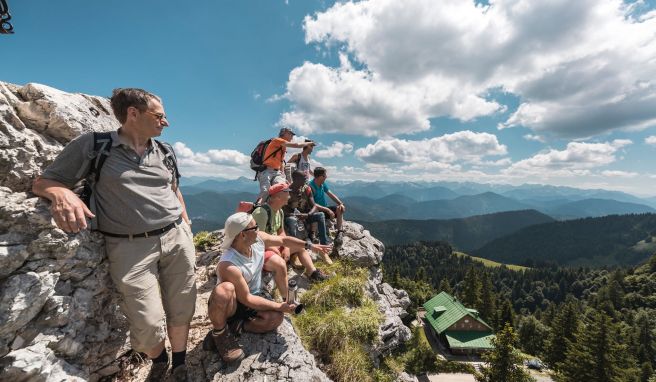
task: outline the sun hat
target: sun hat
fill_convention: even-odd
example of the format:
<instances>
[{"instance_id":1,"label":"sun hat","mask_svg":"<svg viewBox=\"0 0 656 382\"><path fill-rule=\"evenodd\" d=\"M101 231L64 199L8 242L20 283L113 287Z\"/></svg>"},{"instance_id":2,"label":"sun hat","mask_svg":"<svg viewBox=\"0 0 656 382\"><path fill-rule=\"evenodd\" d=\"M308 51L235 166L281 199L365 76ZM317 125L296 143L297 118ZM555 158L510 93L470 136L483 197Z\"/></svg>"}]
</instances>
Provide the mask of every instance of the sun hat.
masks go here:
<instances>
[{"instance_id":1,"label":"sun hat","mask_svg":"<svg viewBox=\"0 0 656 382\"><path fill-rule=\"evenodd\" d=\"M226 219L224 230L224 237L221 249L225 250L231 247L234 240L243 230L247 228L249 224L252 219L252 215L248 213L244 212L237 212Z\"/></svg>"}]
</instances>

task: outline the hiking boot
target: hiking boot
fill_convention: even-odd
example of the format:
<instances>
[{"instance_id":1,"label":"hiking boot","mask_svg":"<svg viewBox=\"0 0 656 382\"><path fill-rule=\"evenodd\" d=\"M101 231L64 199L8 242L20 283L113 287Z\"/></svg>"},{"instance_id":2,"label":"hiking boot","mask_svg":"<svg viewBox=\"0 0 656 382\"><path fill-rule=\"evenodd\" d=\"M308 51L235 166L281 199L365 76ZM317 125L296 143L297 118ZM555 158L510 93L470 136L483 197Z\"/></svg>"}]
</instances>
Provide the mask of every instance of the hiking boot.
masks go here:
<instances>
[{"instance_id":1,"label":"hiking boot","mask_svg":"<svg viewBox=\"0 0 656 382\"><path fill-rule=\"evenodd\" d=\"M244 326L245 320L241 319L236 319L228 323L228 325L230 329L232 334L236 337L240 336L244 331Z\"/></svg>"},{"instance_id":2,"label":"hiking boot","mask_svg":"<svg viewBox=\"0 0 656 382\"><path fill-rule=\"evenodd\" d=\"M324 281L330 278L330 277L317 268L312 273L309 277L309 280L313 282L319 282Z\"/></svg>"},{"instance_id":3,"label":"hiking boot","mask_svg":"<svg viewBox=\"0 0 656 382\"><path fill-rule=\"evenodd\" d=\"M169 366L169 362L153 362L151 368L150 372L146 380L146 381L151 382L161 382L165 381L165 377L167 373Z\"/></svg>"},{"instance_id":4,"label":"hiking boot","mask_svg":"<svg viewBox=\"0 0 656 382\"><path fill-rule=\"evenodd\" d=\"M343 243L343 235L345 233L341 230L337 231L337 232L333 242L336 247L341 247Z\"/></svg>"},{"instance_id":5,"label":"hiking boot","mask_svg":"<svg viewBox=\"0 0 656 382\"><path fill-rule=\"evenodd\" d=\"M188 374L187 372L187 368L185 364L183 364L173 369L171 375L171 379L175 382L188 382L189 380Z\"/></svg>"},{"instance_id":6,"label":"hiking boot","mask_svg":"<svg viewBox=\"0 0 656 382\"><path fill-rule=\"evenodd\" d=\"M220 335L215 335L211 329L206 338L209 336L214 349L218 352L224 362L231 363L239 361L243 359L245 355L228 325ZM206 346L204 340L203 349Z\"/></svg>"}]
</instances>

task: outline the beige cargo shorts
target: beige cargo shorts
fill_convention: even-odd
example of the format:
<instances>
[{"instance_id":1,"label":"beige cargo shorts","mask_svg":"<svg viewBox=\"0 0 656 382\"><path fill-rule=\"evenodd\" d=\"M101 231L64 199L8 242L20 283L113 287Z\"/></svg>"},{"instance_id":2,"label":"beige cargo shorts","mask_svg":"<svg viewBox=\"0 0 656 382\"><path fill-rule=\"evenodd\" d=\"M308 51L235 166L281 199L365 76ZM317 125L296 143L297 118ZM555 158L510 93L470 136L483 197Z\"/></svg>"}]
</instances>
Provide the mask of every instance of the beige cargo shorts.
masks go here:
<instances>
[{"instance_id":1,"label":"beige cargo shorts","mask_svg":"<svg viewBox=\"0 0 656 382\"><path fill-rule=\"evenodd\" d=\"M165 326L182 326L190 323L194 313L197 292L195 282L195 251L191 229L187 223L182 222L160 236L141 238L118 238L105 236L107 254L110 267L110 274L121 296L121 309L129 321L131 343L134 350L142 352L149 351L166 338Z\"/></svg>"}]
</instances>

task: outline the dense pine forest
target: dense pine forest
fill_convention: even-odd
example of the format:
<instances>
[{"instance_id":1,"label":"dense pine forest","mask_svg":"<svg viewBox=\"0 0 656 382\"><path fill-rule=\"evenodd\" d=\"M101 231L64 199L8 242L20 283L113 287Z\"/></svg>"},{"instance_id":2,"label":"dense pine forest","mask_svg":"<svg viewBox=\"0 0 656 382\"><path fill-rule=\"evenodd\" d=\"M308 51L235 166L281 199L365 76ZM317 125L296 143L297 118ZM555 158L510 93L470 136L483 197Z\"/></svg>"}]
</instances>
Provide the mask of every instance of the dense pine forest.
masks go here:
<instances>
[{"instance_id":1,"label":"dense pine forest","mask_svg":"<svg viewBox=\"0 0 656 382\"><path fill-rule=\"evenodd\" d=\"M413 302L413 311L438 292L445 291L455 294L466 306L478 309L484 320L499 331L509 324L517 334L519 347L525 353L539 357L549 365L558 381L572 382L589 381L655 381L656 360L656 254L644 264L630 269L565 268L554 266L517 271L504 267L490 268L468 257L456 256L449 245L443 242L419 242L413 244L387 247L383 261L386 280L396 287L407 290Z\"/></svg>"}]
</instances>

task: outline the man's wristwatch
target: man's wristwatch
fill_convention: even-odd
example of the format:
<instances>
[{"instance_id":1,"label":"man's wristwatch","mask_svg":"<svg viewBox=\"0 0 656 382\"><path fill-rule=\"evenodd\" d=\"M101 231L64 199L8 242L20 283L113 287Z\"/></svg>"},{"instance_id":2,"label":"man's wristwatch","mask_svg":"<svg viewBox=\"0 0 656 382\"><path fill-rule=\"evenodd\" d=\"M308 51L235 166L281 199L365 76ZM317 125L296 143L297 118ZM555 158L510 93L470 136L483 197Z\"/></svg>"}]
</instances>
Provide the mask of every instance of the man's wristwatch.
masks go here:
<instances>
[{"instance_id":1,"label":"man's wristwatch","mask_svg":"<svg viewBox=\"0 0 656 382\"><path fill-rule=\"evenodd\" d=\"M307 250L311 250L312 246L313 243L310 241L306 241L305 244L305 249Z\"/></svg>"}]
</instances>

